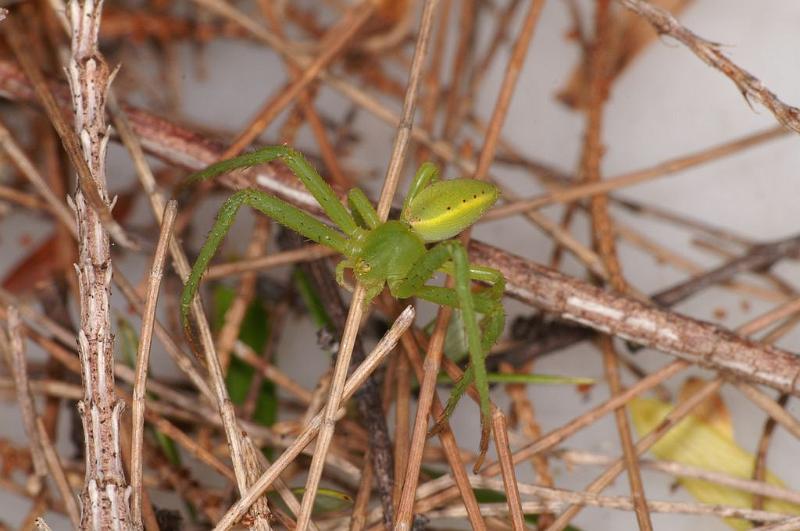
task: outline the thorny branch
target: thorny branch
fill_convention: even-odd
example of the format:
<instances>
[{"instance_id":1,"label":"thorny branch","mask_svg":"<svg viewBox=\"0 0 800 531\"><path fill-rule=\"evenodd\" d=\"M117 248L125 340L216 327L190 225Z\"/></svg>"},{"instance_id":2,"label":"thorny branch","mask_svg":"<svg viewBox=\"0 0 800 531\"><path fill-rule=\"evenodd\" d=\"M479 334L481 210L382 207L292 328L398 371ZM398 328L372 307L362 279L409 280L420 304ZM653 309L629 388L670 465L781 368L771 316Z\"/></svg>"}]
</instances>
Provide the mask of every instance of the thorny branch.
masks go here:
<instances>
[{"instance_id":1,"label":"thorny branch","mask_svg":"<svg viewBox=\"0 0 800 531\"><path fill-rule=\"evenodd\" d=\"M112 274L109 236L104 227L101 216L87 203L82 190L78 188L73 204L77 219L79 239L79 260L76 266L81 297L80 326L78 340L83 374L84 397L79 403L85 438L86 476L81 498L81 529L132 529L136 527L130 512L130 490L122 467L120 423L124 403L116 397L114 378L114 336L111 330L110 297L109 285ZM72 33L72 52L67 70L74 104L75 127L91 176L104 203L110 205L106 187L105 162L109 131L106 124L105 105L111 74L97 47L102 2L72 0L67 7Z\"/></svg>"},{"instance_id":2,"label":"thorny branch","mask_svg":"<svg viewBox=\"0 0 800 531\"><path fill-rule=\"evenodd\" d=\"M800 134L800 109L782 102L763 82L733 62L720 51L720 45L702 38L680 24L672 14L643 0L618 0L622 5L646 19L659 33L671 36L686 46L708 65L718 70L731 79L746 99L752 99L764 105L775 117L779 123Z\"/></svg>"}]
</instances>

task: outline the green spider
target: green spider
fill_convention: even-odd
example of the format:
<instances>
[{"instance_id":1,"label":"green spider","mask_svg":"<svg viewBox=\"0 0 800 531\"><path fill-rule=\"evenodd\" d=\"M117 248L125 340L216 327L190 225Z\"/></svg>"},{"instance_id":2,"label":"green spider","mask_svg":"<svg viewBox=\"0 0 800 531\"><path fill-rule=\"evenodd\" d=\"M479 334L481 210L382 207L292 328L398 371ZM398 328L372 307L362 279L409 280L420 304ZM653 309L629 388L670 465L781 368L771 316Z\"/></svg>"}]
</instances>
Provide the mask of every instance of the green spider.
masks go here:
<instances>
[{"instance_id":1,"label":"green spider","mask_svg":"<svg viewBox=\"0 0 800 531\"><path fill-rule=\"evenodd\" d=\"M184 326L189 334L189 311L203 274L229 230L240 207L248 205L312 241L330 247L345 257L335 269L338 284L345 286L344 271L349 268L365 290L367 304L387 286L392 296L401 299L414 297L461 310L471 364L462 379L456 385L445 409L445 419L450 414L470 383L475 382L479 396L482 429L481 452L487 448L490 429L490 403L484 357L504 329L505 313L501 301L505 284L504 276L497 270L470 264L465 250L460 242L452 238L476 222L499 198L499 190L492 184L470 179L439 180L438 169L431 163L423 164L414 177L398 220L381 221L375 209L361 190L355 187L347 195L349 209L342 204L332 189L298 151L284 146L273 146L217 163L189 177L184 186L211 178L238 168L252 166L279 159L298 177L339 230L321 222L307 213L276 197L258 190L246 189L236 192L224 203L191 271L182 295L181 310ZM426 284L439 271L454 278L455 289ZM474 279L487 285L476 291L470 287ZM479 323L477 313L484 315Z\"/></svg>"}]
</instances>

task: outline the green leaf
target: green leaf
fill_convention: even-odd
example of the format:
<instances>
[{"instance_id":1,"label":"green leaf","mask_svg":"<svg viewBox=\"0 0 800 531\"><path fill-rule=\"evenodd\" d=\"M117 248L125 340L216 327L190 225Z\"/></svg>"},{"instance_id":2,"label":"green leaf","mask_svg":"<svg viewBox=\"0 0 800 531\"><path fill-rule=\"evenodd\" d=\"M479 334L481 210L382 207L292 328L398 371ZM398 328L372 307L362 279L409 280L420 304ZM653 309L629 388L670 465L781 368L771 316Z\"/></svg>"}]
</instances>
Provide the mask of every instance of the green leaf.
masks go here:
<instances>
[{"instance_id":1,"label":"green leaf","mask_svg":"<svg viewBox=\"0 0 800 531\"><path fill-rule=\"evenodd\" d=\"M137 333L129 321L118 315L117 322L117 336L119 348L125 364L131 368L135 368L138 349L139 339Z\"/></svg>"},{"instance_id":2,"label":"green leaf","mask_svg":"<svg viewBox=\"0 0 800 531\"><path fill-rule=\"evenodd\" d=\"M317 292L313 287L311 282L307 275L299 268L295 268L292 275L295 286L303 301L313 321L318 328L334 329L332 320L326 311L319 297Z\"/></svg>"},{"instance_id":3,"label":"green leaf","mask_svg":"<svg viewBox=\"0 0 800 531\"><path fill-rule=\"evenodd\" d=\"M499 373L487 373L489 383L514 383L525 384L570 385L591 385L595 383L593 379L581 377L574 377L554 375L537 374ZM439 383L452 383L452 380L445 374L441 374L438 379Z\"/></svg>"},{"instance_id":4,"label":"green leaf","mask_svg":"<svg viewBox=\"0 0 800 531\"><path fill-rule=\"evenodd\" d=\"M490 383L516 383L525 384L572 385L593 385L596 381L585 377L575 377L556 375L537 374L499 373L489 373L488 378Z\"/></svg>"},{"instance_id":5,"label":"green leaf","mask_svg":"<svg viewBox=\"0 0 800 531\"><path fill-rule=\"evenodd\" d=\"M507 497L503 492L491 489L481 488L474 488L473 491L476 497L477 503L504 503L507 501Z\"/></svg>"},{"instance_id":6,"label":"green leaf","mask_svg":"<svg viewBox=\"0 0 800 531\"><path fill-rule=\"evenodd\" d=\"M239 340L246 344L256 352L261 352L266 346L269 337L268 314L263 304L258 300L253 300L247 310L241 324ZM255 372L254 368L233 356L230 361L226 378L226 385L232 401L238 405L242 404L246 399ZM276 388L272 382L266 380L262 383L260 392L257 398L253 419L260 424L270 426L276 421L278 408ZM236 294L234 290L221 284L214 287L213 292L214 309L213 316L214 329L218 331L223 326L226 314L235 298Z\"/></svg>"},{"instance_id":7,"label":"green leaf","mask_svg":"<svg viewBox=\"0 0 800 531\"><path fill-rule=\"evenodd\" d=\"M336 490L325 488L319 488L312 509L312 515L318 516L327 513L341 511L352 507L354 500L349 494ZM273 491L268 493L268 497L271 503L275 504L280 507L285 511L290 512L284 502L277 493ZM291 488L291 492L299 499L302 499L306 489L302 487Z\"/></svg>"},{"instance_id":8,"label":"green leaf","mask_svg":"<svg viewBox=\"0 0 800 531\"><path fill-rule=\"evenodd\" d=\"M241 325L239 339L255 351L260 353L264 348L269 337L268 318L267 311L260 301L254 298L246 312ZM236 296L236 291L227 286L220 284L213 289L214 314L213 319L214 327L217 331L222 328L227 313Z\"/></svg>"},{"instance_id":9,"label":"green leaf","mask_svg":"<svg viewBox=\"0 0 800 531\"><path fill-rule=\"evenodd\" d=\"M346 493L326 488L319 488L315 499L312 514L319 514L343 510L352 506L354 502L353 498ZM292 492L299 498L302 498L306 490L304 487L292 488Z\"/></svg>"},{"instance_id":10,"label":"green leaf","mask_svg":"<svg viewBox=\"0 0 800 531\"><path fill-rule=\"evenodd\" d=\"M157 430L153 430L156 441L167 459L173 466L181 466L181 459L179 451L174 440Z\"/></svg>"}]
</instances>

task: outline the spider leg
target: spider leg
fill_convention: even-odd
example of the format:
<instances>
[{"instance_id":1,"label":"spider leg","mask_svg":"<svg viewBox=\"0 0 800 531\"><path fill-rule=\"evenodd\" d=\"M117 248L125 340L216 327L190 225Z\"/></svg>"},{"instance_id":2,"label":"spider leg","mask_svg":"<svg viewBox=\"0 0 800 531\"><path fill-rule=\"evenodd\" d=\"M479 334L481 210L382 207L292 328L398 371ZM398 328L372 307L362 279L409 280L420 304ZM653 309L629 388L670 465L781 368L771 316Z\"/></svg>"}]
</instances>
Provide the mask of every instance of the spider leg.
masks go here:
<instances>
[{"instance_id":1,"label":"spider leg","mask_svg":"<svg viewBox=\"0 0 800 531\"><path fill-rule=\"evenodd\" d=\"M203 245L193 266L184 288L181 301L181 313L184 326L188 330L188 316L191 304L198 289L201 278L220 245L229 231L239 209L243 205L247 205L259 211L283 225L311 240L330 247L344 255L348 245L345 237L334 229L301 210L284 201L260 191L245 189L237 192L227 199L220 209L208 237Z\"/></svg>"},{"instance_id":2,"label":"spider leg","mask_svg":"<svg viewBox=\"0 0 800 531\"><path fill-rule=\"evenodd\" d=\"M471 280L475 280L486 283L490 286L488 290L483 291L482 293L488 293L491 298L495 300L500 300L505 290L505 279L502 274L498 270L488 267L470 264L469 271L469 276ZM439 269L452 277L454 274L452 262L447 262ZM488 313L483 311L479 310L482 313Z\"/></svg>"},{"instance_id":3,"label":"spider leg","mask_svg":"<svg viewBox=\"0 0 800 531\"><path fill-rule=\"evenodd\" d=\"M401 219L402 219L408 206L411 201L420 191L439 178L440 169L432 163L426 162L420 166L411 183L402 208Z\"/></svg>"},{"instance_id":4,"label":"spider leg","mask_svg":"<svg viewBox=\"0 0 800 531\"><path fill-rule=\"evenodd\" d=\"M502 332L505 321L505 313L502 305L498 303L491 312L486 314L484 318L481 322L481 327L483 332L482 345L484 352L488 352L494 344ZM435 435L444 427L443 420L447 419L451 415L462 396L467 390L474 379L474 370L471 363L464 372L462 376L455 384L452 391L440 420L437 424L431 431L431 435Z\"/></svg>"},{"instance_id":5,"label":"spider leg","mask_svg":"<svg viewBox=\"0 0 800 531\"><path fill-rule=\"evenodd\" d=\"M428 251L415 265L405 279L390 285L393 295L400 298L412 296L424 296L430 286L424 285L448 260L452 261L455 289L441 288L436 293L447 294L448 304L461 310L467 339L471 367L479 397L482 433L480 447L481 457L487 452L491 426L490 421L491 407L489 396L488 380L484 360L486 349L482 340L475 309L475 304L470 281L470 266L465 249L458 241L448 240L438 244ZM495 319L502 325L502 321L495 311ZM491 327L493 333L499 327L495 326ZM455 294L455 301L450 297ZM495 340L496 336L488 339Z\"/></svg>"},{"instance_id":6,"label":"spider leg","mask_svg":"<svg viewBox=\"0 0 800 531\"><path fill-rule=\"evenodd\" d=\"M335 271L335 277L338 284L352 293L354 291L354 287L346 281L344 276L346 269L352 269L354 265L350 259L344 259L339 262L336 266Z\"/></svg>"},{"instance_id":7,"label":"spider leg","mask_svg":"<svg viewBox=\"0 0 800 531\"><path fill-rule=\"evenodd\" d=\"M365 228L374 229L381 223L377 212L362 190L358 188L353 188L348 193L347 198L350 209L357 222L362 220L362 224Z\"/></svg>"},{"instance_id":8,"label":"spider leg","mask_svg":"<svg viewBox=\"0 0 800 531\"><path fill-rule=\"evenodd\" d=\"M318 173L300 152L286 146L270 146L213 164L201 171L191 175L179 188L184 188L191 185L242 167L248 167L280 159L300 180L317 201L331 221L336 225L346 234L352 236L359 230L353 218L338 198L331 187Z\"/></svg>"}]
</instances>

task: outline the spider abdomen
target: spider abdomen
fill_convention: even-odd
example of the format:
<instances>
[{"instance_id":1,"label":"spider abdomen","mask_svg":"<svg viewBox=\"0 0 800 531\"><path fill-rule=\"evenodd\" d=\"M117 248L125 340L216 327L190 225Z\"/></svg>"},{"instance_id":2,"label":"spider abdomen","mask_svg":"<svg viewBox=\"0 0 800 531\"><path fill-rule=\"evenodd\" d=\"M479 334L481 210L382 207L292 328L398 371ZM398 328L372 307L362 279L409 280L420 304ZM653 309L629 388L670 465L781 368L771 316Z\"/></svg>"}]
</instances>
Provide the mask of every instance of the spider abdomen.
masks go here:
<instances>
[{"instance_id":1,"label":"spider abdomen","mask_svg":"<svg viewBox=\"0 0 800 531\"><path fill-rule=\"evenodd\" d=\"M472 179L455 179L435 182L422 190L409 202L402 218L407 222L417 234L427 242L434 242L452 238L474 223L495 203L499 196L499 190L493 184Z\"/></svg>"}]
</instances>

